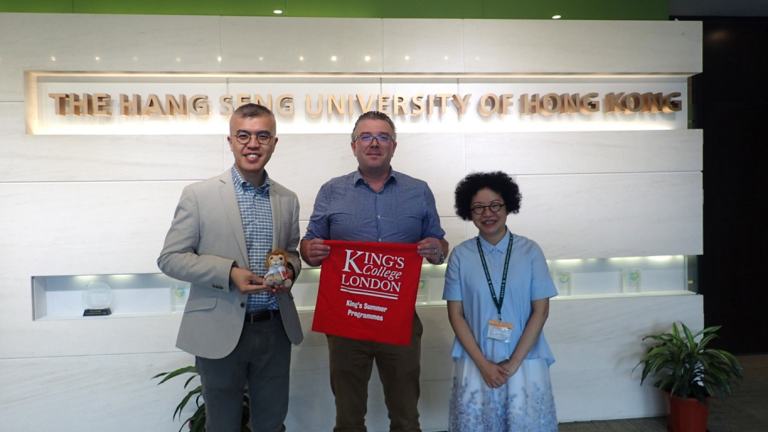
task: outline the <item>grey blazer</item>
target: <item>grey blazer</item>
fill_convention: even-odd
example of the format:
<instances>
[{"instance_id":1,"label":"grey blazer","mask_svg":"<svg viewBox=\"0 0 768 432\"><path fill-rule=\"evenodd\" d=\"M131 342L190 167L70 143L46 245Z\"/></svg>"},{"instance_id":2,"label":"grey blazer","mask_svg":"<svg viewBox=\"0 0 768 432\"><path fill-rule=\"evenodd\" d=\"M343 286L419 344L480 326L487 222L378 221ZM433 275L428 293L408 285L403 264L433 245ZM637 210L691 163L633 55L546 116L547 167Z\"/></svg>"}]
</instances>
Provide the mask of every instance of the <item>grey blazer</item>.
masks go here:
<instances>
[{"instance_id":1,"label":"grey blazer","mask_svg":"<svg viewBox=\"0 0 768 432\"><path fill-rule=\"evenodd\" d=\"M183 316L177 340L177 347L196 356L214 359L223 358L233 351L239 340L243 326L247 296L241 293L228 281L232 264L242 268L250 268L240 212L230 171L228 170L220 176L189 185L184 188L162 251L157 261L162 272L169 276L192 284L188 301ZM272 180L269 194L273 221L273 248L282 248L290 254L289 260L299 276L301 265L297 250L300 238L299 223L299 204L296 194ZM277 295L285 331L293 344L298 344L304 339L293 297L289 292Z\"/></svg>"}]
</instances>

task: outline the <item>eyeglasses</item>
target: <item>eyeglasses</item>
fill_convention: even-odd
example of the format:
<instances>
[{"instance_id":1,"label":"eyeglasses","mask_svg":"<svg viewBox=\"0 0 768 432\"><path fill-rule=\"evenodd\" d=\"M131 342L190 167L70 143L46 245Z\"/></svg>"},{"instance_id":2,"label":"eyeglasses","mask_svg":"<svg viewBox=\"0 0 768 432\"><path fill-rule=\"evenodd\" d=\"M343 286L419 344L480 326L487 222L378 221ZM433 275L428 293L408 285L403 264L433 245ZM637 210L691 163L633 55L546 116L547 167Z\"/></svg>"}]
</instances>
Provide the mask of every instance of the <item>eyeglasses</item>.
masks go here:
<instances>
[{"instance_id":1,"label":"eyeglasses","mask_svg":"<svg viewBox=\"0 0 768 432\"><path fill-rule=\"evenodd\" d=\"M477 205L471 208L472 212L478 215L482 215L485 211L485 209L489 209L494 213L498 213L505 204L501 203L492 203L492 204L485 206L481 205Z\"/></svg>"},{"instance_id":2,"label":"eyeglasses","mask_svg":"<svg viewBox=\"0 0 768 432\"><path fill-rule=\"evenodd\" d=\"M264 145L269 144L273 137L267 132L259 132L254 134L244 131L238 131L234 136L237 142L244 145L249 143L251 141L251 137L255 135L256 139L259 144Z\"/></svg>"},{"instance_id":3,"label":"eyeglasses","mask_svg":"<svg viewBox=\"0 0 768 432\"><path fill-rule=\"evenodd\" d=\"M368 134L362 134L355 137L355 140L359 140L366 144L371 144L374 139L380 144L383 145L389 144L391 141L395 141L393 137L389 135L383 135L385 134L375 136Z\"/></svg>"}]
</instances>

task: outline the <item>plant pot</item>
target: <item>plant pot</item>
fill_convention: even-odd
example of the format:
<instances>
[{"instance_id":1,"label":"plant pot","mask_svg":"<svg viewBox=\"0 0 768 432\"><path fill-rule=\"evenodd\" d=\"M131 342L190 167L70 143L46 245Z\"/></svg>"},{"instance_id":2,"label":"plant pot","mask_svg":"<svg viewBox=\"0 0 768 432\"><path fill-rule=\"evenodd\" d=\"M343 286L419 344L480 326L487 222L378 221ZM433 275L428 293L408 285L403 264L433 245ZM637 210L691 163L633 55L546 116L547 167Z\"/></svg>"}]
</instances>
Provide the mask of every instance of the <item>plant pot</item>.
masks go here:
<instances>
[{"instance_id":1,"label":"plant pot","mask_svg":"<svg viewBox=\"0 0 768 432\"><path fill-rule=\"evenodd\" d=\"M708 407L695 398L691 397L684 400L680 397L667 393L670 409L668 419L668 429L673 432L706 432L707 428Z\"/></svg>"}]
</instances>

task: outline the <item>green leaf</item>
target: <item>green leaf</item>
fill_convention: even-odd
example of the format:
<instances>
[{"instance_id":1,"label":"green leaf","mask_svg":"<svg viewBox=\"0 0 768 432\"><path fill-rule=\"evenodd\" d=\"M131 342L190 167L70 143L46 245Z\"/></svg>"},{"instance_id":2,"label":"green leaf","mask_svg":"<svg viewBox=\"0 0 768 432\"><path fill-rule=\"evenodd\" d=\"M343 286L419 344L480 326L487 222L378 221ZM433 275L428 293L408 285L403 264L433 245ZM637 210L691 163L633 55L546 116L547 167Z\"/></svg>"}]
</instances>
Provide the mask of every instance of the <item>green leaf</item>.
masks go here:
<instances>
[{"instance_id":1,"label":"green leaf","mask_svg":"<svg viewBox=\"0 0 768 432\"><path fill-rule=\"evenodd\" d=\"M174 413L173 418L174 420L178 412L179 418L181 415L181 413L183 409L186 405L190 399L192 397L196 394L201 392L201 386L198 386L197 388L189 392L182 400L177 407Z\"/></svg>"},{"instance_id":2,"label":"green leaf","mask_svg":"<svg viewBox=\"0 0 768 432\"><path fill-rule=\"evenodd\" d=\"M691 351L695 351L696 343L694 339L693 335L689 328L682 323L681 324L682 326L686 336L688 345L689 346Z\"/></svg>"},{"instance_id":3,"label":"green leaf","mask_svg":"<svg viewBox=\"0 0 768 432\"><path fill-rule=\"evenodd\" d=\"M695 334L694 337L701 335L709 334L713 334L717 332L721 327L722 326L714 326L703 329Z\"/></svg>"},{"instance_id":4,"label":"green leaf","mask_svg":"<svg viewBox=\"0 0 768 432\"><path fill-rule=\"evenodd\" d=\"M186 381L184 385L184 388L187 388L188 384L198 376L195 374Z\"/></svg>"},{"instance_id":5,"label":"green leaf","mask_svg":"<svg viewBox=\"0 0 768 432\"><path fill-rule=\"evenodd\" d=\"M165 373L159 374L152 378L153 379L162 376L166 377L158 383L158 385L162 384L170 379L185 373L191 373L196 374L196 370L194 366L189 366L182 368L178 369L169 373Z\"/></svg>"}]
</instances>

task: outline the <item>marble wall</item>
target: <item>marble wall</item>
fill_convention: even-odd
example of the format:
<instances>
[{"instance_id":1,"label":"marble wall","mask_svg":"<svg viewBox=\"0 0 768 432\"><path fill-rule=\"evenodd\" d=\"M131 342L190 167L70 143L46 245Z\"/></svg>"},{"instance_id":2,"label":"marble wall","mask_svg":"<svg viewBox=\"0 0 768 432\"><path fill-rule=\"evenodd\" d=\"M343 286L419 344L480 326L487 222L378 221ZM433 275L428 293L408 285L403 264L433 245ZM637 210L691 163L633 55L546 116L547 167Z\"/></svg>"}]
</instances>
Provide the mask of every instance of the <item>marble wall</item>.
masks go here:
<instances>
[{"instance_id":1,"label":"marble wall","mask_svg":"<svg viewBox=\"0 0 768 432\"><path fill-rule=\"evenodd\" d=\"M23 72L29 70L151 72L297 72L595 74L691 74L701 72L701 25L691 22L305 19L291 18L0 14L0 368L0 417L10 431L78 431L96 424L103 430L175 431L179 426L170 417L183 392L180 382L156 387L151 375L192 363L192 357L173 347L180 317L173 315L107 319L33 320L31 276L51 275L152 273L182 187L217 174L233 163L223 135L26 135ZM471 227L453 215L451 197L455 182L471 170L503 169L517 176L525 197L522 212L510 220L511 230L539 241L549 259L688 254L702 254L702 132L679 127L669 130L490 133L402 133L394 163L397 169L430 182L448 240L454 245L474 235ZM683 293L553 302L546 333L558 360L552 370L560 421L648 416L664 412L658 393L629 374L644 348L639 338L681 319L693 328L703 325L701 296ZM321 182L356 168L344 134L283 134L269 171L301 197L303 228ZM333 401L328 382L325 337L310 332L312 312L301 312L307 340L294 350L288 430L329 430L333 422ZM425 327L421 408L424 430L446 430L452 334L443 307L419 308ZM369 421L371 431L388 429L379 383L372 380Z\"/></svg>"}]
</instances>

